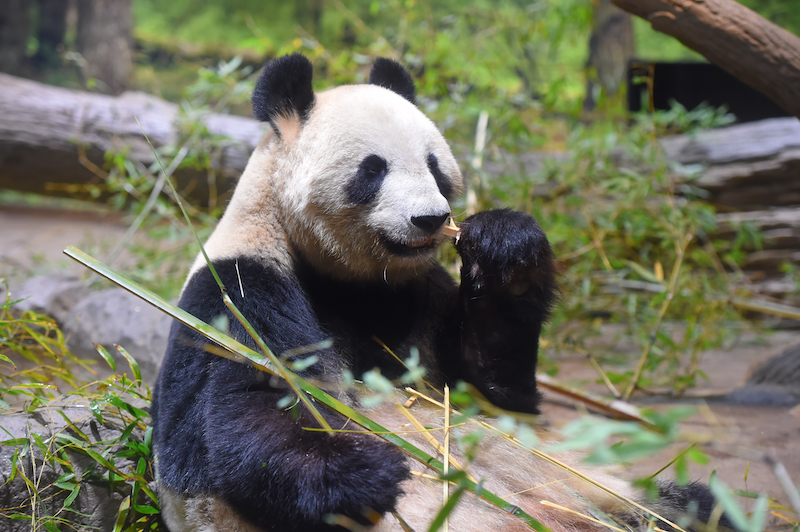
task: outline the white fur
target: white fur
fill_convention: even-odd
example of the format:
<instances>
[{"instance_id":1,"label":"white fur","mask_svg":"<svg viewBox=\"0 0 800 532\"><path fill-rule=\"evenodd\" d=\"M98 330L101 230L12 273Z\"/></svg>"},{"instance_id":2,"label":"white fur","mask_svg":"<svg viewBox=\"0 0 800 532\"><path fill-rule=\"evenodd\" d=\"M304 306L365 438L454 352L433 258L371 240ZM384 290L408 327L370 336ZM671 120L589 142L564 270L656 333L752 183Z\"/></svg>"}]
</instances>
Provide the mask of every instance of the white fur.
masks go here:
<instances>
[{"instance_id":1,"label":"white fur","mask_svg":"<svg viewBox=\"0 0 800 532\"><path fill-rule=\"evenodd\" d=\"M229 206L206 247L210 260L246 256L277 262L281 268L289 268L291 256L299 252L319 270L344 279L384 279L391 282L401 281L415 274L420 263L433 260L433 253L409 257L390 256L378 239L382 233L400 242L412 242L428 236L411 223L411 218L450 210L427 166L428 155L433 152L443 173L450 181L455 196L461 193L463 182L457 163L436 126L412 104L392 91L373 85L340 86L317 94L316 103L306 123L300 123L298 118L281 120L279 127L293 134L279 137L270 131L258 146L241 177ZM374 206L349 206L345 197L345 184L355 175L362 160L373 153L388 161L389 169ZM203 265L202 256L193 265L192 273ZM439 233L436 238L439 243L444 237Z\"/></svg>"}]
</instances>

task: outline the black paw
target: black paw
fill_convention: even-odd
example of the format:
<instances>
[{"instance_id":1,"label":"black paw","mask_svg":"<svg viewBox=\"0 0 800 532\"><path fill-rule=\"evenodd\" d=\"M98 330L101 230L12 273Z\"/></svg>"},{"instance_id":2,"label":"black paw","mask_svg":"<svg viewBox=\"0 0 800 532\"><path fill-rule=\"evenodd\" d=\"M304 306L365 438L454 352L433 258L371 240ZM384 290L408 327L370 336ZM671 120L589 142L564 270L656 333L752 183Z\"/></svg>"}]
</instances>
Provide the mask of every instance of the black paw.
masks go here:
<instances>
[{"instance_id":1,"label":"black paw","mask_svg":"<svg viewBox=\"0 0 800 532\"><path fill-rule=\"evenodd\" d=\"M322 513L344 515L363 524L368 524L366 517L372 515L394 511L397 500L403 492L399 484L408 478L410 474L404 455L397 447L371 435L348 434L335 436L329 439L328 458L325 462L324 471L319 479L319 486L329 498L329 505ZM318 499L310 504L319 503L319 495L308 499Z\"/></svg>"},{"instance_id":2,"label":"black paw","mask_svg":"<svg viewBox=\"0 0 800 532\"><path fill-rule=\"evenodd\" d=\"M460 235L456 247L462 259L462 285L466 284L475 292L500 289L513 296L520 296L529 293L532 288L553 293L556 289L554 256L546 235L533 217L524 213L503 209L480 212L470 217L460 225Z\"/></svg>"}]
</instances>

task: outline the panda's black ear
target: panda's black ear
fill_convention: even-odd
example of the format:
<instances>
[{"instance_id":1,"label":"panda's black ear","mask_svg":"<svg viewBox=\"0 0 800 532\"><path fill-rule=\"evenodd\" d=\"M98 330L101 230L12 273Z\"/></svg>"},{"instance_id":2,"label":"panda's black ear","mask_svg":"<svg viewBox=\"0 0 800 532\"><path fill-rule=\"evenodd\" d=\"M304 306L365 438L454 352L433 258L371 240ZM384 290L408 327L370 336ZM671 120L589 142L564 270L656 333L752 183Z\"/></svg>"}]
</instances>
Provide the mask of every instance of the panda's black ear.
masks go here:
<instances>
[{"instance_id":1,"label":"panda's black ear","mask_svg":"<svg viewBox=\"0 0 800 532\"><path fill-rule=\"evenodd\" d=\"M295 53L272 60L265 65L255 85L251 100L254 115L258 120L269 122L278 134L282 136L279 122L283 119L291 119L296 116L302 123L307 119L313 107L315 98L312 85L313 68L311 63L303 54Z\"/></svg>"},{"instance_id":2,"label":"panda's black ear","mask_svg":"<svg viewBox=\"0 0 800 532\"><path fill-rule=\"evenodd\" d=\"M393 91L400 95L412 103L416 105L416 92L414 82L409 72L399 63L393 60L385 58L377 58L370 73L369 83L383 87Z\"/></svg>"}]
</instances>

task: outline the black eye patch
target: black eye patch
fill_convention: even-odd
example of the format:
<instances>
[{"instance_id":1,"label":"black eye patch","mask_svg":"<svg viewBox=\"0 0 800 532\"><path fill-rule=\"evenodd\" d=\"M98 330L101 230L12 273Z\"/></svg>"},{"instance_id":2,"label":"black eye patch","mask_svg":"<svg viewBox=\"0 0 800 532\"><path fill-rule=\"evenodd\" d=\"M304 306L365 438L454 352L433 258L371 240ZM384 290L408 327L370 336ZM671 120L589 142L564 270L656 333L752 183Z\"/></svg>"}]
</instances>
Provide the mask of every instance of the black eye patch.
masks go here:
<instances>
[{"instance_id":1,"label":"black eye patch","mask_svg":"<svg viewBox=\"0 0 800 532\"><path fill-rule=\"evenodd\" d=\"M373 201L377 195L384 179L388 172L388 164L386 160L377 155L372 154L362 160L356 173L347 184L345 192L348 200L351 204L360 205L367 204Z\"/></svg>"},{"instance_id":2,"label":"black eye patch","mask_svg":"<svg viewBox=\"0 0 800 532\"><path fill-rule=\"evenodd\" d=\"M429 170L433 176L442 195L449 201L453 191L452 185L447 178L442 172L438 165L438 161L435 155L432 152L428 157L427 163Z\"/></svg>"}]
</instances>

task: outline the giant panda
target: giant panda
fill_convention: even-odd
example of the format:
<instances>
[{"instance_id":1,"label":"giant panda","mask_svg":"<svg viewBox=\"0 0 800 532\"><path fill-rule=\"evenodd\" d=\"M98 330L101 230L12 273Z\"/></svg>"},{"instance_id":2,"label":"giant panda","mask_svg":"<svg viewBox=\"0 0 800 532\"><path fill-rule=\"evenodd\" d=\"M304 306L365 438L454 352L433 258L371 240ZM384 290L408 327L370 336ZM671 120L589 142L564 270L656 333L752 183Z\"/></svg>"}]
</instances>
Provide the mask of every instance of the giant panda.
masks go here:
<instances>
[{"instance_id":1,"label":"giant panda","mask_svg":"<svg viewBox=\"0 0 800 532\"><path fill-rule=\"evenodd\" d=\"M405 358L415 348L433 386L466 382L498 408L536 414L540 400L535 378L540 331L558 294L554 256L544 232L531 216L509 210L484 211L463 220L455 246L462 263L459 283L434 259L454 200L464 188L458 164L438 129L415 105L415 86L409 73L395 61L379 58L372 67L368 84L336 87L316 94L312 88L312 63L297 53L267 63L251 96L255 116L271 126L249 161L223 217L204 248L232 299L275 354L305 357L304 347L316 346L314 363L300 373L358 407L360 398L338 384L345 373L358 376L374 368L393 380L406 370L388 351ZM319 426L302 405L286 406L287 387L279 380L249 366L219 357L198 333L175 323L155 389L152 410L158 491L163 521L171 532L328 531L346 523L375 530L426 530L442 503L442 484L410 473L426 469L377 435L349 431L329 433L304 429ZM487 438L468 470L487 487L556 531L602 530L606 527L539 503L545 499L586 514L596 511L612 515L632 530L646 525L645 514L501 438ZM179 306L207 323L226 315L231 336L255 349L255 343L222 303L219 289L203 257L197 257L182 291ZM449 517L452 531L530 530L512 515L469 494ZM671 514L691 506L707 520L714 504L706 487L663 485L659 508ZM391 430L402 430L405 422L394 405L378 405L365 413ZM604 472L593 472L603 484L632 500L643 501L641 492ZM347 420L321 407L332 428L347 427ZM416 414L426 427L438 422L420 406ZM408 440L425 446L422 435L409 433Z\"/></svg>"}]
</instances>

